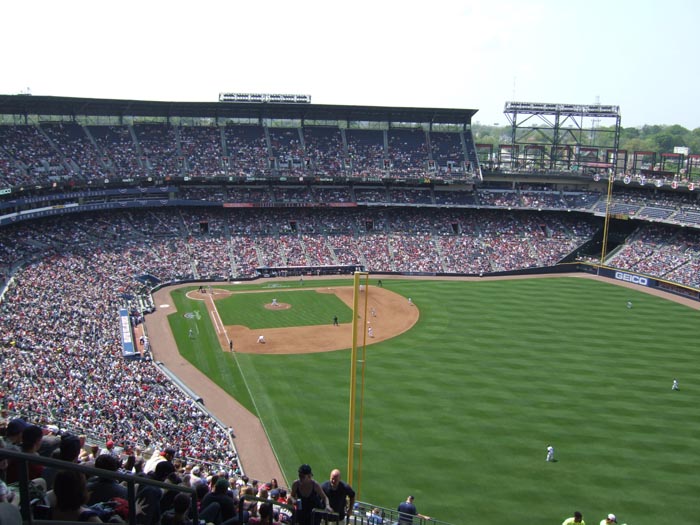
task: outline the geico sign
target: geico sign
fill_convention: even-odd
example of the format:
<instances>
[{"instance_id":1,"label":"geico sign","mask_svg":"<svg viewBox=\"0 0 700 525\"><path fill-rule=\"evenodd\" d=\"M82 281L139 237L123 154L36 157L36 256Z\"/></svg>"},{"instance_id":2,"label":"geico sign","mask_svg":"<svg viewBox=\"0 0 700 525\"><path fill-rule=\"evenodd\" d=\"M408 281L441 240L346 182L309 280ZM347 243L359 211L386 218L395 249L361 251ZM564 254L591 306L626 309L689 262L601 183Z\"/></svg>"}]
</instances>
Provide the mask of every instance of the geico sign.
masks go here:
<instances>
[{"instance_id":1,"label":"geico sign","mask_svg":"<svg viewBox=\"0 0 700 525\"><path fill-rule=\"evenodd\" d=\"M621 280L627 282L647 286L648 284L648 279L646 278L621 272L615 272L615 279Z\"/></svg>"}]
</instances>

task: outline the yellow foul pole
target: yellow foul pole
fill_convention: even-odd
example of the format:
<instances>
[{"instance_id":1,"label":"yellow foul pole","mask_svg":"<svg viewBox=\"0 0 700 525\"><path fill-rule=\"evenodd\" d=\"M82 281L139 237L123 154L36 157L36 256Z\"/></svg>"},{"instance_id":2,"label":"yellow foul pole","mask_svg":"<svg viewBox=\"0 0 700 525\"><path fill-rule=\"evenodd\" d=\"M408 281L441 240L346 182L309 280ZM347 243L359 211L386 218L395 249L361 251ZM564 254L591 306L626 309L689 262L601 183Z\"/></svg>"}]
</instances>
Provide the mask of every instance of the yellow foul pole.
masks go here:
<instances>
[{"instance_id":1,"label":"yellow foul pole","mask_svg":"<svg viewBox=\"0 0 700 525\"><path fill-rule=\"evenodd\" d=\"M603 237L600 262L598 266L598 273L605 262L607 246L610 215L610 208L612 201L612 190L615 177L614 173L609 173L608 183L604 224Z\"/></svg>"},{"instance_id":2,"label":"yellow foul pole","mask_svg":"<svg viewBox=\"0 0 700 525\"><path fill-rule=\"evenodd\" d=\"M361 459L361 428L362 406L362 395L360 395L360 403L358 408L358 391L357 387L358 379L358 362L362 368L360 377L364 377L364 349L366 345L366 333L365 320L367 307L368 285L368 272L354 272L354 279L352 337L350 376L349 411L348 442L347 482L352 485L356 471L359 481L360 477L361 466L356 467L355 449L359 447ZM362 333L362 343L363 355L362 359L358 359L358 335ZM360 313L360 299L364 287L365 300L362 313ZM354 487L359 498L360 490L359 484ZM364 277L365 285L362 284L361 277Z\"/></svg>"}]
</instances>

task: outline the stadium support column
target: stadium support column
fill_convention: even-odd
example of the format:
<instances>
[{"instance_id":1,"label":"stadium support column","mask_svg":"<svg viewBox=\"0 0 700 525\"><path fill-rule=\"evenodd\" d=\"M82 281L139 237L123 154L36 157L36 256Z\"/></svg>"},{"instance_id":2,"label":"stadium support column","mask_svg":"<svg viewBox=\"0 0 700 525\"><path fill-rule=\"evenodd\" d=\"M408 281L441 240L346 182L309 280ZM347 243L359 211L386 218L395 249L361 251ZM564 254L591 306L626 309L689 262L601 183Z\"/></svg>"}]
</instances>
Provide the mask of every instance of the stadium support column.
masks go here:
<instances>
[{"instance_id":1,"label":"stadium support column","mask_svg":"<svg viewBox=\"0 0 700 525\"><path fill-rule=\"evenodd\" d=\"M359 500L361 493L362 441L362 424L367 334L366 326L368 298L370 292L368 284L369 274L365 272L354 272L354 279L352 339L350 374L349 414L348 437L348 455L347 478L348 483L354 486ZM361 334L361 345L358 341Z\"/></svg>"}]
</instances>

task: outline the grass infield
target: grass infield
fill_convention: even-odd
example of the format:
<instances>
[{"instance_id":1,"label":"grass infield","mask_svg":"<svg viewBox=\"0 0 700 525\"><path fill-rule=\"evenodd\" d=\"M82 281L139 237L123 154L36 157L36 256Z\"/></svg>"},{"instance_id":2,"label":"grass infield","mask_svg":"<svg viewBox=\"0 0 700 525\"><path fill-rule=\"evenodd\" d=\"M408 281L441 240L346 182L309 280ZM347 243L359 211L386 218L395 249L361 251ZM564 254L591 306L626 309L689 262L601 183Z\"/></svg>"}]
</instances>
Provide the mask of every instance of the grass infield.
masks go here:
<instances>
[{"instance_id":1,"label":"grass infield","mask_svg":"<svg viewBox=\"0 0 700 525\"><path fill-rule=\"evenodd\" d=\"M421 314L418 324L405 335L368 347L363 432L361 500L393 508L412 493L420 512L454 524L559 523L579 509L588 523L596 523L611 511L628 524L697 523L697 499L700 492L700 372L697 339L700 312L664 299L599 281L562 277L542 279L462 282L384 279L384 286L413 300ZM180 290L174 298L179 312L169 318L182 354L235 397L261 416L290 484L300 463L311 463L320 482L334 466L346 471L350 350L304 355L236 355L221 353L203 305L187 300ZM255 307L238 305L218 308L225 324L239 324ZM303 308L322 312L315 323L310 314L298 324L328 324L328 296L314 294L320 304ZM277 301L296 304L310 294L273 289ZM545 463L546 445L554 445L558 462ZM335 282L319 281L319 286L351 285L351 279ZM679 378L681 391L671 391L672 378ZM261 285L244 285L232 289L261 289ZM187 334L194 326L199 332L193 340ZM266 322L287 323L281 315ZM200 310L200 318L180 314Z\"/></svg>"}]
</instances>

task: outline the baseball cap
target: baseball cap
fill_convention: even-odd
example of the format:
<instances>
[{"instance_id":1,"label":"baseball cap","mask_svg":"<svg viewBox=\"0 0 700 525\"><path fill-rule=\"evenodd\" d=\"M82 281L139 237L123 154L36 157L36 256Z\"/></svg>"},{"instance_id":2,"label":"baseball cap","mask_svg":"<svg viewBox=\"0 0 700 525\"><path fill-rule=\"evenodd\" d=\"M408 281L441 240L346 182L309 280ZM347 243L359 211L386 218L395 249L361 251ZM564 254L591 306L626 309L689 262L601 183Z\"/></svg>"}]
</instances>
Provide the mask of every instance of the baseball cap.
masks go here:
<instances>
[{"instance_id":1,"label":"baseball cap","mask_svg":"<svg viewBox=\"0 0 700 525\"><path fill-rule=\"evenodd\" d=\"M607 518L608 520L613 522L617 522L616 520L616 516L613 514L608 514Z\"/></svg>"},{"instance_id":2,"label":"baseball cap","mask_svg":"<svg viewBox=\"0 0 700 525\"><path fill-rule=\"evenodd\" d=\"M310 465L306 464L303 464L299 467L298 472L299 476L303 475L312 475L312 470Z\"/></svg>"}]
</instances>

